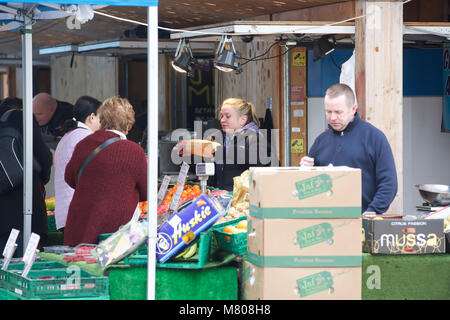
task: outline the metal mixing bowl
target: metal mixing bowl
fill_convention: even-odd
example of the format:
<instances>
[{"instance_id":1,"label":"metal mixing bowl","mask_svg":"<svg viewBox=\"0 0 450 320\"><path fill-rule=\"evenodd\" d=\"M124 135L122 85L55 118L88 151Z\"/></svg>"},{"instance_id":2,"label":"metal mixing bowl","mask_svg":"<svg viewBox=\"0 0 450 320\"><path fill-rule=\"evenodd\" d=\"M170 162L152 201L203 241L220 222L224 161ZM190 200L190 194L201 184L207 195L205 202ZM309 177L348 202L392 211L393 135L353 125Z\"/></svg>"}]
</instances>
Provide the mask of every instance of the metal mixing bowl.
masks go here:
<instances>
[{"instance_id":1,"label":"metal mixing bowl","mask_svg":"<svg viewBox=\"0 0 450 320\"><path fill-rule=\"evenodd\" d=\"M433 206L446 206L450 204L450 186L446 185L436 184L421 184L416 186L421 196L425 201Z\"/></svg>"}]
</instances>

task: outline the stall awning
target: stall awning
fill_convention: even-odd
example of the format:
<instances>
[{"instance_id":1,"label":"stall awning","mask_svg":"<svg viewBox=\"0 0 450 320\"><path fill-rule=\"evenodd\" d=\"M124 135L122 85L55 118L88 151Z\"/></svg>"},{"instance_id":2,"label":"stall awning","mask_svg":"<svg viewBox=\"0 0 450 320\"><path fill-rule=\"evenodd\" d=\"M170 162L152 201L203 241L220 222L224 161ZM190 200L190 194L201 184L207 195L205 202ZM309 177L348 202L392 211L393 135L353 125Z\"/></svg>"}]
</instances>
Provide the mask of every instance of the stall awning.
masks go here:
<instances>
[{"instance_id":1,"label":"stall awning","mask_svg":"<svg viewBox=\"0 0 450 320\"><path fill-rule=\"evenodd\" d=\"M45 0L45 3L62 4L73 4L102 5L125 6L136 6L145 7L154 6L158 6L158 0L128 0L126 1L120 0L67 0ZM36 3L36 1L30 0L22 0L21 3Z\"/></svg>"}]
</instances>

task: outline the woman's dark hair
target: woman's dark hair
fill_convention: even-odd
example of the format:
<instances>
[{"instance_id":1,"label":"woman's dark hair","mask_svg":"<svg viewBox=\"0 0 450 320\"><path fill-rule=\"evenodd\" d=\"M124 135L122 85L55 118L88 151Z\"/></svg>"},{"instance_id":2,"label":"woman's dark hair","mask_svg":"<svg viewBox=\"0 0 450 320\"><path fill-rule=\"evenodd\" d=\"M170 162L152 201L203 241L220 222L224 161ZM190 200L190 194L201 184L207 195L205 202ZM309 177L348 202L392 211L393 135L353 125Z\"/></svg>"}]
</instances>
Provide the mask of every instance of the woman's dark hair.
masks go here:
<instances>
[{"instance_id":1,"label":"woman's dark hair","mask_svg":"<svg viewBox=\"0 0 450 320\"><path fill-rule=\"evenodd\" d=\"M74 117L77 121L84 122L85 122L86 118L93 113L96 114L97 110L100 106L101 102L94 98L89 96L81 96L76 102L74 106Z\"/></svg>"},{"instance_id":2,"label":"woman's dark hair","mask_svg":"<svg viewBox=\"0 0 450 320\"><path fill-rule=\"evenodd\" d=\"M66 133L76 128L77 126L77 120L84 123L89 115L93 114L91 113L97 114L97 109L101 106L101 102L94 98L89 96L81 96L76 102L73 109L74 119L66 120L63 126L63 132Z\"/></svg>"}]
</instances>

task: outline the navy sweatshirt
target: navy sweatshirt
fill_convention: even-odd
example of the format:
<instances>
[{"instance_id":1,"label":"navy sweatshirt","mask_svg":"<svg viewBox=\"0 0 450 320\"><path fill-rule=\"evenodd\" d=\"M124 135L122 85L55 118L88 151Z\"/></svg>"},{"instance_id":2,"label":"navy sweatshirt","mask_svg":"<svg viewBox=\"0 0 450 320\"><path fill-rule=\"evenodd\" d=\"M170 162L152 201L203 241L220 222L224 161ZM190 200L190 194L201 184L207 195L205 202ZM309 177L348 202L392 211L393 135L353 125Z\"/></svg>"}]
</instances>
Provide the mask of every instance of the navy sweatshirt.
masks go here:
<instances>
[{"instance_id":1,"label":"navy sweatshirt","mask_svg":"<svg viewBox=\"0 0 450 320\"><path fill-rule=\"evenodd\" d=\"M397 178L395 164L391 148L383 132L359 117L357 112L354 118L348 125L344 131L340 132L333 130L331 126L324 132L317 137L310 150L308 156L314 158L314 166L327 166L332 163L335 166L348 166L354 168L360 168L362 175L362 214L366 211L373 211L379 214L384 213L389 207L397 192Z\"/></svg>"}]
</instances>

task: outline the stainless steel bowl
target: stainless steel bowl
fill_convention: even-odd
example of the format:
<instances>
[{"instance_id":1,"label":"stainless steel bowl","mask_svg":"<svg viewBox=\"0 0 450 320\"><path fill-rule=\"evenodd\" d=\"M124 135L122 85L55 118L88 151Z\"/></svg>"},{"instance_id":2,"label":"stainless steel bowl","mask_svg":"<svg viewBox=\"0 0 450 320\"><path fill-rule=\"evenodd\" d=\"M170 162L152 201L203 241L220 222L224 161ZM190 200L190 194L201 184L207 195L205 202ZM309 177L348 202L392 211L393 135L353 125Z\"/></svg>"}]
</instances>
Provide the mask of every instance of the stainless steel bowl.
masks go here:
<instances>
[{"instance_id":1,"label":"stainless steel bowl","mask_svg":"<svg viewBox=\"0 0 450 320\"><path fill-rule=\"evenodd\" d=\"M436 184L421 184L416 186L421 196L425 201L433 206L446 206L450 204L450 186L446 185Z\"/></svg>"}]
</instances>

